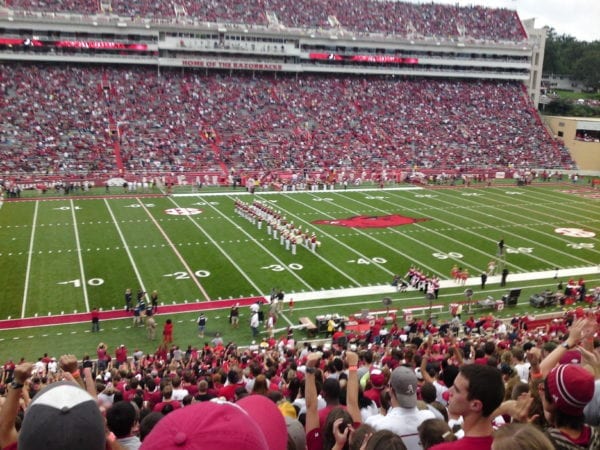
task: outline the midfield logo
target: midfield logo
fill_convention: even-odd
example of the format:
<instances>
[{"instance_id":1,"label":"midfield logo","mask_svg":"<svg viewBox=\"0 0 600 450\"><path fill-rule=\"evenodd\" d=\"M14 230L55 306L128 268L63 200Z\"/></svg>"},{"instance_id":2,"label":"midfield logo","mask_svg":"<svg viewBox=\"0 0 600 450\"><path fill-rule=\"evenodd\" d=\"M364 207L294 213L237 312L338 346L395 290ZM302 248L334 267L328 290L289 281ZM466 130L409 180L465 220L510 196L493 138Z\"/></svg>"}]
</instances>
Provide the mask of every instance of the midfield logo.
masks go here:
<instances>
[{"instance_id":1,"label":"midfield logo","mask_svg":"<svg viewBox=\"0 0 600 450\"><path fill-rule=\"evenodd\" d=\"M363 228L381 228L394 227L426 221L431 219L425 218L413 218L395 214L382 216L356 216L344 219L322 220L313 221L312 223L316 225L333 225L346 227Z\"/></svg>"}]
</instances>

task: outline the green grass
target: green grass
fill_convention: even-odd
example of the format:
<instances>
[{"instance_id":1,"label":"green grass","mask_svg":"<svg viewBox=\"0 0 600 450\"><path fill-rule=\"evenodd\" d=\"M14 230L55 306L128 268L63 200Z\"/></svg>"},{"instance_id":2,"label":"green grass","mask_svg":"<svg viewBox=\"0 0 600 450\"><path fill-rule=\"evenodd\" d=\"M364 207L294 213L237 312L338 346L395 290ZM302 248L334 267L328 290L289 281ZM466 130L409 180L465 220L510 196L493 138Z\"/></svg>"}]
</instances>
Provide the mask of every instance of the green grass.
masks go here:
<instances>
[{"instance_id":1,"label":"green grass","mask_svg":"<svg viewBox=\"0 0 600 450\"><path fill-rule=\"evenodd\" d=\"M285 290L288 298L302 292L389 285L394 273L404 274L412 264L446 280L454 263L466 268L475 276L495 257L498 239L506 241L509 287L523 287L520 306L503 314L526 311L528 295L557 285L553 278L510 284L510 276L515 274L596 266L600 261L597 236L600 231L600 200L587 197L585 186L539 184L522 189L511 185L472 189L384 190L279 194L258 193L253 197L235 194L248 203L253 198L268 202L299 226L316 232L322 244L316 255L301 246L295 256L234 212L232 190L213 195L95 199L65 199L5 203L0 210L0 282L3 286L0 319L86 311L95 305L104 309L122 308L125 288L158 290L161 303L178 303L266 295L275 287ZM146 341L143 329L127 328L131 321L103 321L100 335L91 335L88 324L46 327L35 329L0 331L0 359L24 357L32 359L46 352L56 354L71 350L79 356L93 351L100 339L112 347L123 343L149 351L158 343ZM294 312L279 319L278 327L297 323L298 317L335 312L348 315L366 308L382 309L381 295L297 302ZM328 225L314 225L312 221L340 219L359 215L381 216L395 214L430 220L394 228L350 228ZM230 330L226 319L227 311L210 311L208 333L223 332L225 339L246 345L250 340L250 331L243 316L239 330ZM176 342L182 346L198 345L194 313L174 316ZM412 292L393 295L393 308L425 303L422 293ZM464 300L463 286L443 288L440 304ZM556 233L556 228L577 228L595 233L597 237L572 237ZM203 213L191 216L169 215L164 211L175 208L199 208ZM507 290L491 284L484 294L476 289L476 296L493 295L498 298ZM600 283L598 275L586 276L589 289ZM159 315L159 326L167 318Z\"/></svg>"},{"instance_id":2,"label":"green grass","mask_svg":"<svg viewBox=\"0 0 600 450\"><path fill-rule=\"evenodd\" d=\"M559 96L561 98L574 100L583 99L599 99L599 95L594 93L577 92L561 90L556 90L556 92Z\"/></svg>"}]
</instances>

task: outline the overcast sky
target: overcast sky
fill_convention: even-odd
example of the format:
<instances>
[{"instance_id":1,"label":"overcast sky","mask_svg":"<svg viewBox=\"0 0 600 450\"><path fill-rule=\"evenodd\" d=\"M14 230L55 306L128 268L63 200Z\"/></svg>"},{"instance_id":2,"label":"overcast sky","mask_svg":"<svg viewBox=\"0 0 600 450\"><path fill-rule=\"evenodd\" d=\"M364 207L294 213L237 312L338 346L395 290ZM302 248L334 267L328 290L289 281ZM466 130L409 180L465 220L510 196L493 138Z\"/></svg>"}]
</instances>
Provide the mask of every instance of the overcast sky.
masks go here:
<instances>
[{"instance_id":1,"label":"overcast sky","mask_svg":"<svg viewBox=\"0 0 600 450\"><path fill-rule=\"evenodd\" d=\"M566 34L572 36L581 41L589 41L600 40L600 0L468 0L433 0L434 3L445 3L465 5L471 5L476 4L489 7L502 7L515 10L516 9L521 20L535 18L535 27L540 28L546 25L555 29L558 35ZM421 0L409 0L418 3L428 3Z\"/></svg>"}]
</instances>

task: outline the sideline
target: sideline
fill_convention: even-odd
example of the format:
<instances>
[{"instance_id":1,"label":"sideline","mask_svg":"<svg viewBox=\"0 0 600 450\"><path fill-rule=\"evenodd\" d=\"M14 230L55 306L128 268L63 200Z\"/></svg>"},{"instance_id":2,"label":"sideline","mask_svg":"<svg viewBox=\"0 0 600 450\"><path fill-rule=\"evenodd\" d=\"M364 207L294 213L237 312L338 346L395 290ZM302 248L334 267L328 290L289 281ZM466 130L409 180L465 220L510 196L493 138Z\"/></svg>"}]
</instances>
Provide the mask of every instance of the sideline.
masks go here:
<instances>
[{"instance_id":1,"label":"sideline","mask_svg":"<svg viewBox=\"0 0 600 450\"><path fill-rule=\"evenodd\" d=\"M285 295L293 295L294 301L324 299L381 294L393 294L398 292L396 288L390 285L382 285L378 286L373 286L357 288L336 289L325 291L319 291L303 293L296 293L290 292ZM556 273L555 269L546 271L509 274L507 280L513 287L515 282L530 281L545 279L553 279ZM564 278L577 277L585 275L596 275L600 274L600 265L596 266L567 269L561 269L559 273L560 278ZM479 286L481 282L480 277L470 277L465 281L464 287ZM447 288L453 288L461 286L453 280L442 280L440 283L440 289ZM501 275L488 276L487 284L501 283Z\"/></svg>"},{"instance_id":2,"label":"sideline","mask_svg":"<svg viewBox=\"0 0 600 450\"><path fill-rule=\"evenodd\" d=\"M381 285L356 288L336 289L322 291L300 292L286 292L287 296L294 297L294 303L350 297L377 295L392 295L398 293L395 287L387 285ZM259 301L269 303L268 297L261 296L255 297L189 302L160 305L160 313L180 313L228 309L237 304L243 308ZM24 318L0 320L0 330L6 330L67 324L85 323L90 321L90 313L77 313ZM553 279L556 274L555 270L517 274L509 274L508 282L514 287L516 283L524 281L545 280ZM562 279L587 275L600 275L600 266L593 266L569 269L563 269L558 273ZM101 320L112 320L132 317L122 309L114 309L107 311L101 311ZM481 281L479 277L472 277L466 280L464 287L479 286ZM459 285L452 280L442 280L439 288L455 288ZM488 277L488 284L500 283L500 275ZM407 293L419 291L413 288L408 288ZM412 305L406 305L407 309Z\"/></svg>"}]
</instances>

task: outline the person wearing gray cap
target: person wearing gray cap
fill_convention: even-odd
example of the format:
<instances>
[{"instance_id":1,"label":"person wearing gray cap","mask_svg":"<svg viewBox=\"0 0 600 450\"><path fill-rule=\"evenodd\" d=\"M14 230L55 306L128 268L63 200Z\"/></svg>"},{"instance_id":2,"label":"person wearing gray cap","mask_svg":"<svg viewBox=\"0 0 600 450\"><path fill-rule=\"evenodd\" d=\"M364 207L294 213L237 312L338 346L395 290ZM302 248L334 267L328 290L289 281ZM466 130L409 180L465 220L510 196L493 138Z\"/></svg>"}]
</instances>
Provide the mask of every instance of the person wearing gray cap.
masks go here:
<instances>
[{"instance_id":1,"label":"person wearing gray cap","mask_svg":"<svg viewBox=\"0 0 600 450\"><path fill-rule=\"evenodd\" d=\"M377 430L388 430L393 432L401 437L408 450L419 450L423 448L419 442L418 427L424 420L436 418L430 410L419 410L417 407L417 377L415 373L411 368L404 366L400 366L393 370L390 379L391 408L386 416L372 416L367 419L366 423L372 426Z\"/></svg>"}]
</instances>

